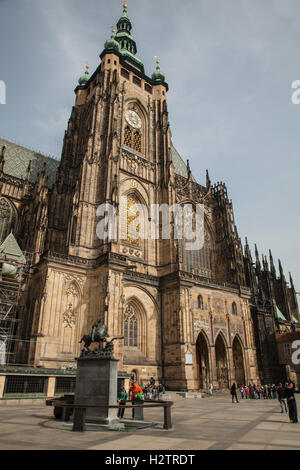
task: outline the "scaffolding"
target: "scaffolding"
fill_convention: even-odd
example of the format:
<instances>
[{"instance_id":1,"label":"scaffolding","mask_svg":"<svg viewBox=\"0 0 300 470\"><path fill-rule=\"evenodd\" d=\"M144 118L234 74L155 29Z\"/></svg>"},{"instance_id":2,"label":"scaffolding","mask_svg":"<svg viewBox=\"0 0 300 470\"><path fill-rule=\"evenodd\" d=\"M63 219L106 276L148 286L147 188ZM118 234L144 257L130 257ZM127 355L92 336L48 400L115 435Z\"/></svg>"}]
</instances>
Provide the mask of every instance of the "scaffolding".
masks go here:
<instances>
[{"instance_id":1,"label":"scaffolding","mask_svg":"<svg viewBox=\"0 0 300 470\"><path fill-rule=\"evenodd\" d=\"M15 261L14 257L10 257L8 253L0 253L0 365L2 365L14 363L16 336L19 329L17 323L21 321L18 317L18 309L27 281L30 267L32 264L32 253L22 253L27 261L23 262ZM12 270L11 274L4 272L4 267Z\"/></svg>"}]
</instances>

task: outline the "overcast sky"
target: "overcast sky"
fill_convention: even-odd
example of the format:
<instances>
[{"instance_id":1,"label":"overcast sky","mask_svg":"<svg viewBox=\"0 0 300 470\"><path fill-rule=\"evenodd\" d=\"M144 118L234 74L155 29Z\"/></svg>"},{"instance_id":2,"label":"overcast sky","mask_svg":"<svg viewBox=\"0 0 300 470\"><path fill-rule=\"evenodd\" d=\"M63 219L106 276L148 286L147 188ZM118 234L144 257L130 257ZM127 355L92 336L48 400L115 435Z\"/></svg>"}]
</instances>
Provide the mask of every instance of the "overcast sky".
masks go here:
<instances>
[{"instance_id":1,"label":"overcast sky","mask_svg":"<svg viewBox=\"0 0 300 470\"><path fill-rule=\"evenodd\" d=\"M128 0L128 14L133 24L133 36L137 43L138 57L144 61L146 74L151 75L155 68L154 55L158 55L170 89L168 95L169 116L174 144L184 159L189 159L194 177L201 183L205 183L205 170L209 169L212 182L224 181L232 198L238 230L243 240L246 235L252 248L255 241L260 251L266 253L270 247L275 258L281 258L285 272L292 271L296 287L300 291L300 216L299 198L300 106L292 103L292 82L300 79L300 1L294 0ZM98 66L104 43L110 35L110 29L122 14L122 0L0 0L0 55L1 59L0 80L5 81L7 88L7 105L0 105L0 136L60 159L64 131L74 102L74 90L79 76L83 74L85 61L89 62L92 72Z\"/></svg>"}]
</instances>

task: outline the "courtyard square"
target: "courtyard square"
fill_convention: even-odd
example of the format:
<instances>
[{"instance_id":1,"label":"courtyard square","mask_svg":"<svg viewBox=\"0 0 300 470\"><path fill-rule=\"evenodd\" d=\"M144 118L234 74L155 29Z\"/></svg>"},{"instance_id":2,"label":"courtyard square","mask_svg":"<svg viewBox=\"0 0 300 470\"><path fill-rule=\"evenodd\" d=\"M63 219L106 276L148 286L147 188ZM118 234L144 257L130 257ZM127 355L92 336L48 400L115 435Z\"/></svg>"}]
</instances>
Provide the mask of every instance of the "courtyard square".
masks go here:
<instances>
[{"instance_id":1,"label":"courtyard square","mask_svg":"<svg viewBox=\"0 0 300 470\"><path fill-rule=\"evenodd\" d=\"M127 450L290 450L300 450L300 425L289 422L288 414L281 414L278 400L242 400L238 403L232 403L230 394L219 393L211 398L192 398L184 399L172 391L171 398L174 402L172 409L173 428L167 431L163 429L163 410L153 408L145 411L145 419L157 423L155 427L126 432L102 430L96 427L83 433L72 432L72 424L54 420L52 408L41 405L0 406L0 450ZM126 410L124 417L130 419L132 410ZM295 395L299 404L299 396Z\"/></svg>"}]
</instances>

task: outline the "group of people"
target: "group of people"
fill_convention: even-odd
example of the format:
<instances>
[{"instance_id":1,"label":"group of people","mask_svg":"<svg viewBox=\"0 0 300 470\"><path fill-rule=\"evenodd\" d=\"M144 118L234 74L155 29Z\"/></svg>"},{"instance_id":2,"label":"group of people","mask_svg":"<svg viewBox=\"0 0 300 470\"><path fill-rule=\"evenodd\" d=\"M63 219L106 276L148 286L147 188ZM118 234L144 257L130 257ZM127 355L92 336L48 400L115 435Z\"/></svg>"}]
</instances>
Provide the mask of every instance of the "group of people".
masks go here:
<instances>
[{"instance_id":1,"label":"group of people","mask_svg":"<svg viewBox=\"0 0 300 470\"><path fill-rule=\"evenodd\" d=\"M144 402L145 399L155 400L159 400L165 392L164 386L160 383L156 385L155 379L151 376L150 382L142 388L137 384L133 376L130 381L129 394L127 394L125 387L121 387L118 393L117 399L118 405L126 405L126 401L131 401L133 405L145 403ZM118 417L122 419L124 416L125 408L119 408ZM134 408L132 408L132 418L134 418Z\"/></svg>"},{"instance_id":2,"label":"group of people","mask_svg":"<svg viewBox=\"0 0 300 470\"><path fill-rule=\"evenodd\" d=\"M278 399L281 409L281 413L289 413L290 422L298 423L298 419L297 406L295 398L295 386L291 381L290 383L285 383L284 387L281 382L277 385L273 384L264 385L260 385L250 384L247 386L242 385L239 389L241 395L241 399ZM231 390L232 402L234 402L234 398L238 403L237 391L236 383L233 383Z\"/></svg>"}]
</instances>

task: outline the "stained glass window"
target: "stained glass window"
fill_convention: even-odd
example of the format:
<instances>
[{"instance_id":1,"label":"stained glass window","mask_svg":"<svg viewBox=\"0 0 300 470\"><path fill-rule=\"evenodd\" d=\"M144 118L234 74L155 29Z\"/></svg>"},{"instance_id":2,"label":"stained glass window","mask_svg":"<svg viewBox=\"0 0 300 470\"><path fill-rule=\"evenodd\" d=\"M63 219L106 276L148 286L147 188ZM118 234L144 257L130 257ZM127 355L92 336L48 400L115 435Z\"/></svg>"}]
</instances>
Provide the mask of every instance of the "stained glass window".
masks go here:
<instances>
[{"instance_id":1,"label":"stained glass window","mask_svg":"<svg viewBox=\"0 0 300 470\"><path fill-rule=\"evenodd\" d=\"M138 345L138 327L137 318L134 309L131 305L127 305L125 312L124 319L124 346L133 347L137 347Z\"/></svg>"},{"instance_id":2,"label":"stained glass window","mask_svg":"<svg viewBox=\"0 0 300 470\"><path fill-rule=\"evenodd\" d=\"M185 243L183 240L179 241L179 245L182 257L182 261L185 268L187 272L192 272L200 276L210 278L212 277L212 252L211 241L209 236L206 232L205 237L204 247L200 250L185 250Z\"/></svg>"}]
</instances>

